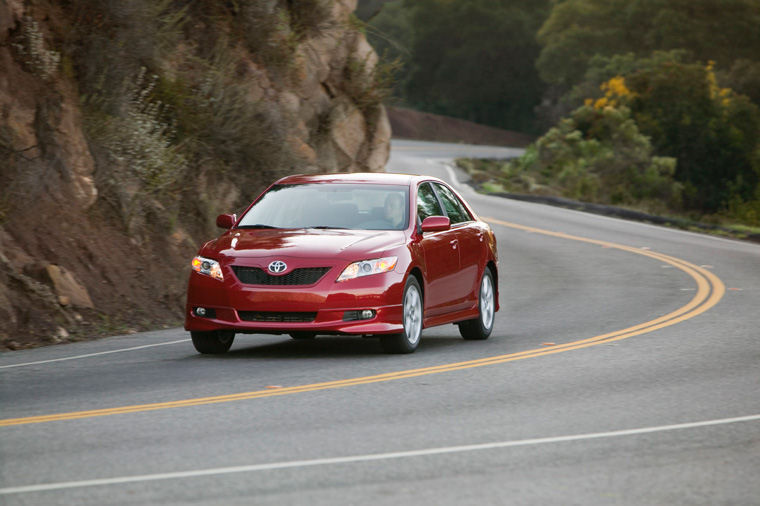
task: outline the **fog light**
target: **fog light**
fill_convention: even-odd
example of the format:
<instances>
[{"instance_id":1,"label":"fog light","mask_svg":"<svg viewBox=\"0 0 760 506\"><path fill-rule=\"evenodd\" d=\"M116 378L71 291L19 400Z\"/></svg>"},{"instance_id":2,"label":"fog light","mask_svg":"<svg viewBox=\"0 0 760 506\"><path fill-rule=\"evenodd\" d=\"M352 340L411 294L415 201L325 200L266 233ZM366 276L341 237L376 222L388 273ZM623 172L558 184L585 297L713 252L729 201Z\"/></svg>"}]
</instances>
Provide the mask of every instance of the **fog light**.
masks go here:
<instances>
[{"instance_id":1,"label":"fog light","mask_svg":"<svg viewBox=\"0 0 760 506\"><path fill-rule=\"evenodd\" d=\"M357 310L345 311L343 317L343 321L347 321L366 320L375 317L377 311L369 309L363 310Z\"/></svg>"},{"instance_id":2,"label":"fog light","mask_svg":"<svg viewBox=\"0 0 760 506\"><path fill-rule=\"evenodd\" d=\"M216 317L216 309L212 308L197 307L193 309L193 314L198 317L213 319L217 318Z\"/></svg>"}]
</instances>

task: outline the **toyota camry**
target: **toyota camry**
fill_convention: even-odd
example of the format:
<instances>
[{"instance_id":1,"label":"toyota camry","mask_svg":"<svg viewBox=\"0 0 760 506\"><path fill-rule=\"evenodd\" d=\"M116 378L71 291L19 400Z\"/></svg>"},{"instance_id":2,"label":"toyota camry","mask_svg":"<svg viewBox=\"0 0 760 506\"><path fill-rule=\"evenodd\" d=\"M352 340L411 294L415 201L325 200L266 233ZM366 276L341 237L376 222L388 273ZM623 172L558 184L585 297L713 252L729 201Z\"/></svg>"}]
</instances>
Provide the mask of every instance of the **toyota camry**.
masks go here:
<instances>
[{"instance_id":1,"label":"toyota camry","mask_svg":"<svg viewBox=\"0 0 760 506\"><path fill-rule=\"evenodd\" d=\"M217 218L217 225L226 230L220 237L204 244L192 262L187 298L185 323L197 352L215 354L227 352L236 334L287 334L296 339L311 339L318 335L378 336L383 350L389 353L412 353L418 346L423 328L446 324L456 324L463 339L486 340L492 332L495 314L498 309L498 261L495 235L456 191L441 180L425 176L371 173L288 176L272 184L239 216L224 213Z\"/></svg>"}]
</instances>

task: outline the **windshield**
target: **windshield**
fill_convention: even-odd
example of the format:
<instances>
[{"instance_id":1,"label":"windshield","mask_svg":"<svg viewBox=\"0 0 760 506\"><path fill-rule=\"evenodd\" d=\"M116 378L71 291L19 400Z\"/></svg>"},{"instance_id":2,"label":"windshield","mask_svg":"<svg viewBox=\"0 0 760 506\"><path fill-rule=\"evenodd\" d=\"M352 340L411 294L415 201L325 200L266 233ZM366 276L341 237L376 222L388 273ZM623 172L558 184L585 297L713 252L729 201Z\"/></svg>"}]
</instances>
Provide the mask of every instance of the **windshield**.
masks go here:
<instances>
[{"instance_id":1,"label":"windshield","mask_svg":"<svg viewBox=\"0 0 760 506\"><path fill-rule=\"evenodd\" d=\"M409 195L408 186L347 183L317 183L315 184L283 185L273 186L241 219L237 228L284 228L288 229L311 228L364 229L369 230L404 230L408 223Z\"/></svg>"}]
</instances>

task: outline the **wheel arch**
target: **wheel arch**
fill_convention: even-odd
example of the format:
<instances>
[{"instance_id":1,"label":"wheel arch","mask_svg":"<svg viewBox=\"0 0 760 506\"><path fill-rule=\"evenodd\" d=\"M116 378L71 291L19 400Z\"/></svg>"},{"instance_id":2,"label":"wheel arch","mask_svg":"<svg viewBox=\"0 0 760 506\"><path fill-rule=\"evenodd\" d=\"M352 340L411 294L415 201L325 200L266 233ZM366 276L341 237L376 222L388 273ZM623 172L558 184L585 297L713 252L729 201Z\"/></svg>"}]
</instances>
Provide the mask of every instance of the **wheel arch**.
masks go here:
<instances>
[{"instance_id":1,"label":"wheel arch","mask_svg":"<svg viewBox=\"0 0 760 506\"><path fill-rule=\"evenodd\" d=\"M421 269L415 265L409 272L408 276L414 276L416 279L420 287L423 304L424 309L425 293L425 285L424 280Z\"/></svg>"},{"instance_id":2,"label":"wheel arch","mask_svg":"<svg viewBox=\"0 0 760 506\"><path fill-rule=\"evenodd\" d=\"M495 310L499 309L499 280L498 270L494 261L490 259L486 264L486 269L489 269L493 279L493 287L495 295Z\"/></svg>"}]
</instances>

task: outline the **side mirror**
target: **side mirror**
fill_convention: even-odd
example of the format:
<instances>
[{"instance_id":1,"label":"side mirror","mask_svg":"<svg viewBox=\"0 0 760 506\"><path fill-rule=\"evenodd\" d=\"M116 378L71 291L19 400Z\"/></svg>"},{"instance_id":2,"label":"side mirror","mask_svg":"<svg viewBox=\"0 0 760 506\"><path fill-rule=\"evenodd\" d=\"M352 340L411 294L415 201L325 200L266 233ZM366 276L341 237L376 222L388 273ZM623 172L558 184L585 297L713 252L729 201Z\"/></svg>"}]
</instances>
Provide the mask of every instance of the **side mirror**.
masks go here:
<instances>
[{"instance_id":1,"label":"side mirror","mask_svg":"<svg viewBox=\"0 0 760 506\"><path fill-rule=\"evenodd\" d=\"M432 232L449 230L451 226L449 217L439 216L429 216L422 221L421 228L422 232Z\"/></svg>"},{"instance_id":2,"label":"side mirror","mask_svg":"<svg viewBox=\"0 0 760 506\"><path fill-rule=\"evenodd\" d=\"M235 214L220 214L216 220L216 224L219 228L228 229L232 228L237 219Z\"/></svg>"}]
</instances>

